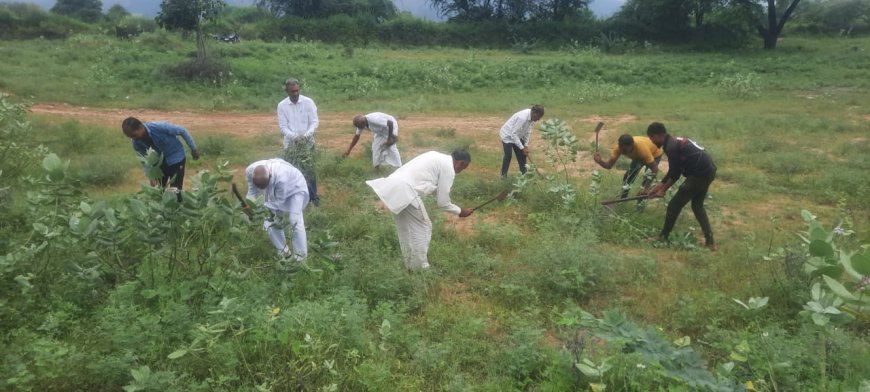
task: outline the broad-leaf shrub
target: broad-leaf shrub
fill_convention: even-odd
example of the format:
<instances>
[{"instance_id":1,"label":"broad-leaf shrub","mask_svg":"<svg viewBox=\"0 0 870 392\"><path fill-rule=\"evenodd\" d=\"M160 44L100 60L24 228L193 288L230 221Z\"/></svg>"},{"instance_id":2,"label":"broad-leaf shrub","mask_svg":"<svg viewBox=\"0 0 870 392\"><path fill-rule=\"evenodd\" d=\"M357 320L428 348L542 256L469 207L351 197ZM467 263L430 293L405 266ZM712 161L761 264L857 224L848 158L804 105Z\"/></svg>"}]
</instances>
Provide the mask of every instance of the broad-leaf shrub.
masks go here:
<instances>
[{"instance_id":1,"label":"broad-leaf shrub","mask_svg":"<svg viewBox=\"0 0 870 392\"><path fill-rule=\"evenodd\" d=\"M45 149L32 145L27 142L32 129L31 123L25 118L29 109L26 105L15 103L8 99L5 94L0 93L0 191L20 182L23 175L42 156L46 153ZM4 204L0 204L1 209Z\"/></svg>"},{"instance_id":2,"label":"broad-leaf shrub","mask_svg":"<svg viewBox=\"0 0 870 392\"><path fill-rule=\"evenodd\" d=\"M580 327L585 328L608 345L610 355L601 362L596 362L583 355L582 351L589 345L595 346L599 343L583 341L578 342L578 361L575 365L584 375L589 383L604 383L608 390L618 388L623 379L636 370L629 367L615 368L606 364L615 358L619 361L625 361L621 357L627 354L638 360L636 368L643 370L648 373L645 377L650 385L667 388L687 388L691 390L726 391L745 390L731 379L710 372L700 354L691 347L691 340L687 338L678 339L672 342L659 331L651 327L642 328L626 318L624 314L614 311L605 311L602 318L597 318L568 301L569 306L558 317L557 323L564 332L570 333Z\"/></svg>"},{"instance_id":3,"label":"broad-leaf shrub","mask_svg":"<svg viewBox=\"0 0 870 392\"><path fill-rule=\"evenodd\" d=\"M805 314L811 317L814 323L820 326L825 326L832 321L846 322L858 316L866 320L870 317L870 253L865 249L853 252L840 248L840 239L853 233L848 227L838 226L831 229L825 228L811 212L804 210L800 213L808 226L807 231L799 236L807 247L808 257L804 267L806 272L816 280L812 288L812 300L805 305Z\"/></svg>"}]
</instances>

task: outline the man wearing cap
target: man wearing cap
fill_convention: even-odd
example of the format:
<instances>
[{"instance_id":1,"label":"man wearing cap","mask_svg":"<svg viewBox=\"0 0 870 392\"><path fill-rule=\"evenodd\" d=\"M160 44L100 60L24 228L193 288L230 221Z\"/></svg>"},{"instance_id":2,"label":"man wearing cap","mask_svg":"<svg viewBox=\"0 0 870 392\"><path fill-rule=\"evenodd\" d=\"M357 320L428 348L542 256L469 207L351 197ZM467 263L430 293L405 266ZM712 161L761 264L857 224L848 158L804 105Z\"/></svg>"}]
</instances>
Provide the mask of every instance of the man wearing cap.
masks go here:
<instances>
[{"instance_id":1,"label":"man wearing cap","mask_svg":"<svg viewBox=\"0 0 870 392\"><path fill-rule=\"evenodd\" d=\"M632 160L630 167L623 176L623 184L621 198L627 198L629 193L630 186L635 180L640 171L641 166L645 165L647 170L642 186L643 191L648 191L650 186L658 173L658 165L661 159L663 153L662 149L657 146L647 137L638 136L634 137L625 133L619 137L617 146L612 149L610 161L604 162L596 150L592 159L604 169L611 169L622 154L628 157Z\"/></svg>"},{"instance_id":2,"label":"man wearing cap","mask_svg":"<svg viewBox=\"0 0 870 392\"><path fill-rule=\"evenodd\" d=\"M427 257L432 231L432 226L421 197L435 193L438 207L443 210L465 218L473 213L472 208L461 208L450 201L450 191L456 174L462 172L470 163L471 158L469 153L463 150L456 150L449 155L433 151L424 153L411 160L387 177L371 180L366 182L375 192L394 216L401 250L406 268L413 270L428 269L429 265Z\"/></svg>"},{"instance_id":3,"label":"man wearing cap","mask_svg":"<svg viewBox=\"0 0 870 392\"><path fill-rule=\"evenodd\" d=\"M379 112L375 112L364 115L358 115L353 118L353 123L356 128L356 132L349 147L343 156L347 157L358 142L361 134L363 130L367 129L373 133L374 137L372 143L372 160L374 168L378 170L381 164L386 164L397 168L402 165L400 154L396 146L398 131L398 124L396 120L393 116Z\"/></svg>"},{"instance_id":4,"label":"man wearing cap","mask_svg":"<svg viewBox=\"0 0 870 392\"><path fill-rule=\"evenodd\" d=\"M302 211L309 202L308 188L304 177L300 171L289 163L282 159L277 158L254 162L246 168L245 173L248 184L247 198L256 198L259 194L264 196L264 206L270 211L272 216L264 220L264 228L267 232L280 257L291 257L297 260L303 260L307 255L307 239L305 225ZM287 246L286 234L287 230L292 230L292 250Z\"/></svg>"}]
</instances>

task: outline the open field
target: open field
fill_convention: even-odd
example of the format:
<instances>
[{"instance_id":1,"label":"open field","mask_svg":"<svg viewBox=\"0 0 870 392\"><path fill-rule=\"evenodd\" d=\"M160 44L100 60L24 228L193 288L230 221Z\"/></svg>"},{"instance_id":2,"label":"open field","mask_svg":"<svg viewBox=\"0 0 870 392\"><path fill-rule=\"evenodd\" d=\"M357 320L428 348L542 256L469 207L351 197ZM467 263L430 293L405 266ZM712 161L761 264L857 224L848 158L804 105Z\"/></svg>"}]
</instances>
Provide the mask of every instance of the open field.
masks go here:
<instances>
[{"instance_id":1,"label":"open field","mask_svg":"<svg viewBox=\"0 0 870 392\"><path fill-rule=\"evenodd\" d=\"M585 47L527 54L481 50L347 48L304 42L211 46L211 53L229 64L232 76L204 83L169 80L159 69L185 58L194 48L174 35L152 33L132 42L82 35L63 41L38 40L0 43L0 88L8 102L29 102L31 128L21 143L42 145L69 162L68 179L79 181L86 194L61 198L55 205L24 202L35 197L13 188L3 205L0 322L0 390L116 390L127 385L147 390L586 390L605 383L608 390L742 390L751 381L755 390L857 390L870 384L866 369L870 356L867 314L837 328L821 328L799 313L811 298L810 277L802 272L807 251L795 234L807 230L800 210L810 210L828 230L837 225L854 233L833 240L838 249L857 251L870 241L870 99L870 39L784 39L776 52L682 53L654 47L616 56ZM202 169L216 175L235 168L235 183L245 164L281 153L273 106L282 98L281 81L290 74L303 80L302 93L316 100L321 119L319 177L323 206L305 210L310 242L328 258L341 258L337 266L314 256L312 270L289 274L277 268L266 236L227 201L227 183L193 175ZM428 208L435 225L430 256L434 271L420 275L402 270L393 221L363 181L375 177L366 147L341 160L353 133L352 115L378 110L396 115L400 124L400 149L405 161L423 151L468 147L473 164L457 177L452 197L459 206L475 206L508 186L521 190L514 199L460 219ZM631 203L603 209L597 202L617 195L626 162L594 179L593 128L603 120L602 153L623 133L641 135L652 120L665 122L672 134L691 137L707 147L720 167L707 204L720 251L711 253L696 245L699 230L688 206L682 213L670 247L655 247L643 240L661 227L666 203L652 200L641 212ZM182 248L131 241L110 246L70 229L70 218L90 217L90 206L105 201L123 222L135 222L130 199L141 200L158 215L160 195L139 190L145 179L118 124L131 114L145 121L166 120L189 127L204 156L188 163L187 188L215 186L199 218L177 223L191 233ZM499 126L515 111L534 103L546 105L545 119L561 118L579 140L575 162L552 162L540 131L533 133L532 156L547 178L500 180ZM598 378L574 365L585 359L597 367L607 360L610 369ZM752 312L734 302L768 296L768 306ZM22 187L45 196L59 190L43 183ZM596 331L579 308L605 321ZM109 226L103 222L93 235L107 242ZM132 239L147 226L118 231ZM623 312L631 322L617 324L613 311ZM38 162L24 171L44 178ZM565 188L576 196L565 203Z\"/></svg>"}]
</instances>

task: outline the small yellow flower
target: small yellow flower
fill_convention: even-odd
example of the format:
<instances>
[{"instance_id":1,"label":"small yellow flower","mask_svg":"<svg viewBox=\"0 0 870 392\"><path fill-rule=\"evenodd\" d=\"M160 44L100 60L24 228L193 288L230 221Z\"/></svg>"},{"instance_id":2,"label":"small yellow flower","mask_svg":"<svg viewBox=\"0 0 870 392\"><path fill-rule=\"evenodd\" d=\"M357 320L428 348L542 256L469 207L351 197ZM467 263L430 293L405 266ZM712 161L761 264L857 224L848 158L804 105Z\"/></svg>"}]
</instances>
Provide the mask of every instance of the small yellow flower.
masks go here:
<instances>
[{"instance_id":1,"label":"small yellow flower","mask_svg":"<svg viewBox=\"0 0 870 392\"><path fill-rule=\"evenodd\" d=\"M747 390L750 391L756 391L756 389L754 387L754 383L753 385L752 381L747 381L745 384Z\"/></svg>"},{"instance_id":2,"label":"small yellow flower","mask_svg":"<svg viewBox=\"0 0 870 392\"><path fill-rule=\"evenodd\" d=\"M271 309L271 314L274 318L276 316L280 313L280 309L279 307L275 307Z\"/></svg>"}]
</instances>

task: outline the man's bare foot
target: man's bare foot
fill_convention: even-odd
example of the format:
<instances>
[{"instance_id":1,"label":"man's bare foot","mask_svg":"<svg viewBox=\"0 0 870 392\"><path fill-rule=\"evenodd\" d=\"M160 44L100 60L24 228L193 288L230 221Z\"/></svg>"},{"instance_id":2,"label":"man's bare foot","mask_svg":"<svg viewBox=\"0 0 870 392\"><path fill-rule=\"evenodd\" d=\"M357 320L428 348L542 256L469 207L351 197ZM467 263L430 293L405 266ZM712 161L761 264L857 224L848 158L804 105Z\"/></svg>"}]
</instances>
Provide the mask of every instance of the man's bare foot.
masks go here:
<instances>
[{"instance_id":1,"label":"man's bare foot","mask_svg":"<svg viewBox=\"0 0 870 392\"><path fill-rule=\"evenodd\" d=\"M706 247L712 252L713 252L717 251L718 247L715 243L711 243L713 244L707 244Z\"/></svg>"}]
</instances>

